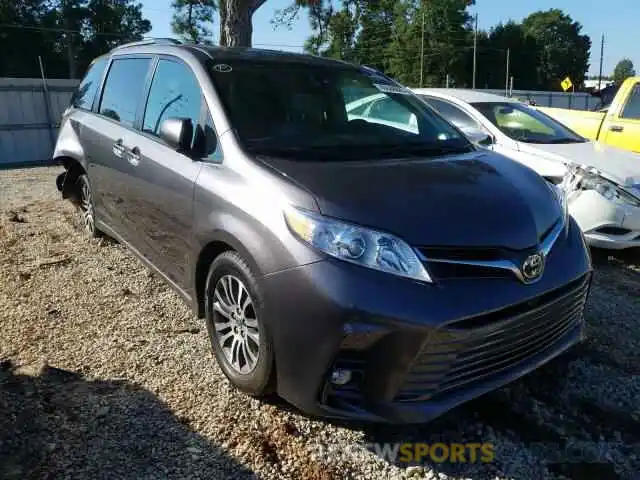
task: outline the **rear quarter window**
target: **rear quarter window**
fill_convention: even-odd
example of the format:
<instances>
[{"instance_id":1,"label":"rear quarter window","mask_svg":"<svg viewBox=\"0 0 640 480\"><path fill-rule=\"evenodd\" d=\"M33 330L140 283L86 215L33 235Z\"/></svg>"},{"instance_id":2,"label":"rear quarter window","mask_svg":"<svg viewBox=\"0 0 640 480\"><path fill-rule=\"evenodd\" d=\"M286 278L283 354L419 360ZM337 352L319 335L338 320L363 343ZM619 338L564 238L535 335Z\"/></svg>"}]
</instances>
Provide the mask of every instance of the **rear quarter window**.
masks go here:
<instances>
[{"instance_id":1,"label":"rear quarter window","mask_svg":"<svg viewBox=\"0 0 640 480\"><path fill-rule=\"evenodd\" d=\"M91 110L107 61L106 59L101 59L91 64L87 72L78 87L75 91L71 99L71 106L87 110Z\"/></svg>"}]
</instances>

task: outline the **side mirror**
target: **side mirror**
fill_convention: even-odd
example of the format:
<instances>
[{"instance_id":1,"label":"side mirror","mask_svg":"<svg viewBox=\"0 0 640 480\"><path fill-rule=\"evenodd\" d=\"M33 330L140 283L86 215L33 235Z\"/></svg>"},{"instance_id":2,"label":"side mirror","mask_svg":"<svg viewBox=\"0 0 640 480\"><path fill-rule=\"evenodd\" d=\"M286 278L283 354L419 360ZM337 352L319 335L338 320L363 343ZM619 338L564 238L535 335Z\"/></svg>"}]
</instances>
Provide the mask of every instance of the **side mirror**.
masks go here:
<instances>
[{"instance_id":1,"label":"side mirror","mask_svg":"<svg viewBox=\"0 0 640 480\"><path fill-rule=\"evenodd\" d=\"M493 136L483 131L477 130L472 130L470 131L464 131L465 134L470 141L475 144L483 146L489 146L495 143Z\"/></svg>"},{"instance_id":2,"label":"side mirror","mask_svg":"<svg viewBox=\"0 0 640 480\"><path fill-rule=\"evenodd\" d=\"M160 130L160 138L164 140L169 146L180 152L184 152L189 151L193 137L193 124L191 120L186 118L168 118L161 123Z\"/></svg>"}]
</instances>

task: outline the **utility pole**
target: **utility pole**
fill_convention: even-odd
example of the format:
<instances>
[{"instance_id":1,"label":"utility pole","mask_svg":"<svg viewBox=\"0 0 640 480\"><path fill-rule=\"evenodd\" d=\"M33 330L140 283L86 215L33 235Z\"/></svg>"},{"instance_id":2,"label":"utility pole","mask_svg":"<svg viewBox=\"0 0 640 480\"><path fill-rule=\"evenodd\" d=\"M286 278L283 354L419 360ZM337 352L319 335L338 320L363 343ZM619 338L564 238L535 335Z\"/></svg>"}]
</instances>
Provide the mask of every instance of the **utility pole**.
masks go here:
<instances>
[{"instance_id":1,"label":"utility pole","mask_svg":"<svg viewBox=\"0 0 640 480\"><path fill-rule=\"evenodd\" d=\"M604 41L604 33L601 38L601 42L600 63L599 69L598 86L598 91L602 90L601 89L602 74L603 64Z\"/></svg>"},{"instance_id":2,"label":"utility pole","mask_svg":"<svg viewBox=\"0 0 640 480\"><path fill-rule=\"evenodd\" d=\"M510 50L511 49L507 48L506 55L506 72L505 89L505 93L508 94L509 85L509 81L510 55Z\"/></svg>"},{"instance_id":3,"label":"utility pole","mask_svg":"<svg viewBox=\"0 0 640 480\"><path fill-rule=\"evenodd\" d=\"M478 20L478 15L476 12L475 19L474 34L473 57L473 72L472 85L472 89L475 89L476 83L476 73L477 51L477 42Z\"/></svg>"},{"instance_id":4,"label":"utility pole","mask_svg":"<svg viewBox=\"0 0 640 480\"><path fill-rule=\"evenodd\" d=\"M423 85L424 63L424 50L425 28L425 12L424 7L423 5L422 20L422 32L421 44L420 67L420 87L421 89Z\"/></svg>"}]
</instances>

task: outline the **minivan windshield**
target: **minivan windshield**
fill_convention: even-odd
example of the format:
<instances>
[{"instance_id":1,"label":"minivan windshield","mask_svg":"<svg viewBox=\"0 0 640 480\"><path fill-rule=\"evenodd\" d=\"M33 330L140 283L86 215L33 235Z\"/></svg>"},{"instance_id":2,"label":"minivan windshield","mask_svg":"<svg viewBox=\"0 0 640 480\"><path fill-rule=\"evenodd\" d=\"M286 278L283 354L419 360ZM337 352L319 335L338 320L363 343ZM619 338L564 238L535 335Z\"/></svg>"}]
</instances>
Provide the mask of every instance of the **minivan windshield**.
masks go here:
<instances>
[{"instance_id":1,"label":"minivan windshield","mask_svg":"<svg viewBox=\"0 0 640 480\"><path fill-rule=\"evenodd\" d=\"M210 63L209 70L214 84L233 127L245 149L255 154L283 156L298 160L340 161L442 155L448 153L471 151L473 147L459 131L422 102L409 91L383 76L353 67L329 66L297 62L275 62L238 59L223 63Z\"/></svg>"},{"instance_id":2,"label":"minivan windshield","mask_svg":"<svg viewBox=\"0 0 640 480\"><path fill-rule=\"evenodd\" d=\"M509 137L520 142L543 144L574 143L582 143L586 140L557 121L532 107L514 102L480 102L471 104L502 132Z\"/></svg>"}]
</instances>

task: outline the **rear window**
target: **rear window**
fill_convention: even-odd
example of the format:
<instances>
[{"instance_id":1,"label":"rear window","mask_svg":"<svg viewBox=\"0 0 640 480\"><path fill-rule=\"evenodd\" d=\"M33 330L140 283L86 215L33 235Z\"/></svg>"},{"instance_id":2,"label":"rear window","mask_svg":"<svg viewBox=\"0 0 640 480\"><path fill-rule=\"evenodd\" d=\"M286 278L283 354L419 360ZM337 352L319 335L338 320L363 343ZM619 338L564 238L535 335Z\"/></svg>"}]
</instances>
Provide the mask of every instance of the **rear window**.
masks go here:
<instances>
[{"instance_id":1,"label":"rear window","mask_svg":"<svg viewBox=\"0 0 640 480\"><path fill-rule=\"evenodd\" d=\"M89 68L85 76L72 96L71 103L73 107L89 110L91 110L95 96L98 90L100 83L107 61L106 59L102 59L93 63Z\"/></svg>"}]
</instances>

